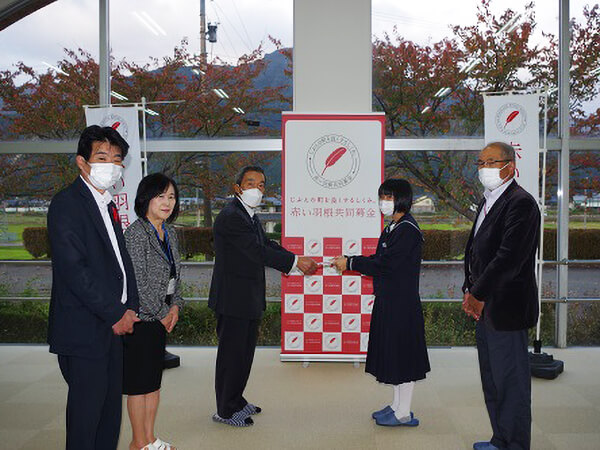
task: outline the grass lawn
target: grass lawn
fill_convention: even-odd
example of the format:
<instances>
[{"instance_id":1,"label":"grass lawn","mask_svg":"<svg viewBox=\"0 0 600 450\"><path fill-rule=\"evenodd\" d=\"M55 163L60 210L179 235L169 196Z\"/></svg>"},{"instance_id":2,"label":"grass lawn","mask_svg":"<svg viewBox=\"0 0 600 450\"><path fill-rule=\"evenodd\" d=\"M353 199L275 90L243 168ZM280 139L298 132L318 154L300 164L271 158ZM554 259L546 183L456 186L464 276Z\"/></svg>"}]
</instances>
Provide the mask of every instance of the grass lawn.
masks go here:
<instances>
[{"instance_id":1,"label":"grass lawn","mask_svg":"<svg viewBox=\"0 0 600 450\"><path fill-rule=\"evenodd\" d=\"M0 246L0 260L34 260L35 258L21 246Z\"/></svg>"},{"instance_id":2,"label":"grass lawn","mask_svg":"<svg viewBox=\"0 0 600 450\"><path fill-rule=\"evenodd\" d=\"M46 215L42 213L33 215L18 213L6 213L8 214L3 214L1 218L9 233L15 233L17 236L17 242L22 242L22 234L24 229L30 227L42 227L46 226Z\"/></svg>"}]
</instances>

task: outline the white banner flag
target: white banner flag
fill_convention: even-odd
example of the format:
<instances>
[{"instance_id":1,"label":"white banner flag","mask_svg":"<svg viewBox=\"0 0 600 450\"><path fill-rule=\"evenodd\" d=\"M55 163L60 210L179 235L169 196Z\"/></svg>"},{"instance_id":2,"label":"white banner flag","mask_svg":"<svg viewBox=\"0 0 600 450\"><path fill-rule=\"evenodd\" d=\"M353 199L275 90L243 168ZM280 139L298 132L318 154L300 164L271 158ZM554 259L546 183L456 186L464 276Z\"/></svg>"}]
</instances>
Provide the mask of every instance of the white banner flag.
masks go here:
<instances>
[{"instance_id":1,"label":"white banner flag","mask_svg":"<svg viewBox=\"0 0 600 450\"><path fill-rule=\"evenodd\" d=\"M535 199L539 199L539 126L540 94L508 94L504 95L484 95L485 143L500 141L510 144L515 148L517 172L515 178L519 184L531 194Z\"/></svg>"},{"instance_id":2,"label":"white banner flag","mask_svg":"<svg viewBox=\"0 0 600 450\"><path fill-rule=\"evenodd\" d=\"M117 130L130 146L128 153L123 163L125 168L122 180L110 189L117 207L123 229L127 228L137 217L134 211L134 205L137 187L142 178L142 172L138 117L138 109L134 107L109 107L105 108L85 108L87 125L109 126Z\"/></svg>"}]
</instances>

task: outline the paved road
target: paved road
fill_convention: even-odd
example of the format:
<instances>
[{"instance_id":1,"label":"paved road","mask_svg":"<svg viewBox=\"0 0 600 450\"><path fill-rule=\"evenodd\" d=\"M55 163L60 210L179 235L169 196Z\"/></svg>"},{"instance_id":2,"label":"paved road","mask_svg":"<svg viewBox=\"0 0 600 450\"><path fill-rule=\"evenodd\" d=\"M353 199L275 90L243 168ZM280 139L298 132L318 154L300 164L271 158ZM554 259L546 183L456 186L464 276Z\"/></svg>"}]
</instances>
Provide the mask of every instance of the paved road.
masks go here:
<instances>
[{"instance_id":1,"label":"paved road","mask_svg":"<svg viewBox=\"0 0 600 450\"><path fill-rule=\"evenodd\" d=\"M31 296L49 296L51 283L51 268L49 264L15 263L8 264L0 262L0 296L29 294ZM462 266L455 265L442 267L438 266L424 266L421 275L421 298L456 298L460 296L460 289L463 281ZM569 297L600 297L600 266L591 267L569 267ZM184 296L207 297L213 266L207 265L184 266L182 275L185 291ZM543 279L543 287L544 297L554 297L556 287L556 269L552 267L544 270ZM267 268L267 296L279 296L280 290L280 274L274 270Z\"/></svg>"}]
</instances>

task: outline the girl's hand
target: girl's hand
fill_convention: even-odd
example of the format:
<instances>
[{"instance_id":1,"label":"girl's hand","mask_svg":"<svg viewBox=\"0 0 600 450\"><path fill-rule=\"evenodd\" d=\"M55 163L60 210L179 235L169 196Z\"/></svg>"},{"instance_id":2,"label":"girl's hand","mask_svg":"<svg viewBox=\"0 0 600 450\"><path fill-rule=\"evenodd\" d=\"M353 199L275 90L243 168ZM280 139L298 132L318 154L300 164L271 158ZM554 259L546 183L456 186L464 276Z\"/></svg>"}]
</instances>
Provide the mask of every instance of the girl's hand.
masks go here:
<instances>
[{"instance_id":1,"label":"girl's hand","mask_svg":"<svg viewBox=\"0 0 600 450\"><path fill-rule=\"evenodd\" d=\"M347 258L344 256L337 256L332 260L331 265L331 266L336 268L339 272L342 272L347 270Z\"/></svg>"}]
</instances>

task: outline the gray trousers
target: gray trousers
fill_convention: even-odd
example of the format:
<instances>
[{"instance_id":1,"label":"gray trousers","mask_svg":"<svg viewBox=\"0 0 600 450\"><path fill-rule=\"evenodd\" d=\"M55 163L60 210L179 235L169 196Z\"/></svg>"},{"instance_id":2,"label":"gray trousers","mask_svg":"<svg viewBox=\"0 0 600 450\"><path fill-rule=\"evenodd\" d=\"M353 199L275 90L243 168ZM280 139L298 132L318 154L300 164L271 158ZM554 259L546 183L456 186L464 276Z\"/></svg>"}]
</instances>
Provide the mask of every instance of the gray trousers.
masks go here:
<instances>
[{"instance_id":1,"label":"gray trousers","mask_svg":"<svg viewBox=\"0 0 600 450\"><path fill-rule=\"evenodd\" d=\"M528 351L528 335L527 330L508 331L496 331L486 319L484 314L477 324L476 329L476 338L483 393L493 432L490 442L498 448L517 449L529 449L531 438L531 380Z\"/></svg>"}]
</instances>

